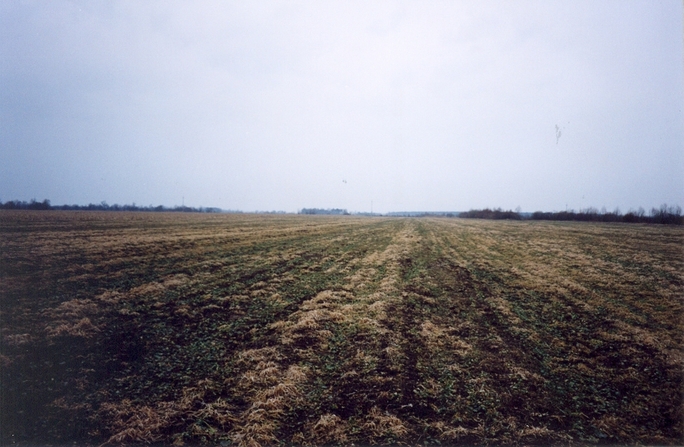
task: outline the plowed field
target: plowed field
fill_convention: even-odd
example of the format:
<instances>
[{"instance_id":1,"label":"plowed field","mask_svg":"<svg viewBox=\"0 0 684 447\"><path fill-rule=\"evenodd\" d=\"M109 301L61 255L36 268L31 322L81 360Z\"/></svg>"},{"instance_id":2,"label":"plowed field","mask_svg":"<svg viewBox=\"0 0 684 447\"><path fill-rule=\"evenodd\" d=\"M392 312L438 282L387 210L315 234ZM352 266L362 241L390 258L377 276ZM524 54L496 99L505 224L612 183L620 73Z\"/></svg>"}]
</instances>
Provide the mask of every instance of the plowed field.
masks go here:
<instances>
[{"instance_id":1,"label":"plowed field","mask_svg":"<svg viewBox=\"0 0 684 447\"><path fill-rule=\"evenodd\" d=\"M0 211L0 320L1 340L0 443L106 445L153 443L231 445L314 444L682 444L684 229L677 226L350 217Z\"/></svg>"}]
</instances>

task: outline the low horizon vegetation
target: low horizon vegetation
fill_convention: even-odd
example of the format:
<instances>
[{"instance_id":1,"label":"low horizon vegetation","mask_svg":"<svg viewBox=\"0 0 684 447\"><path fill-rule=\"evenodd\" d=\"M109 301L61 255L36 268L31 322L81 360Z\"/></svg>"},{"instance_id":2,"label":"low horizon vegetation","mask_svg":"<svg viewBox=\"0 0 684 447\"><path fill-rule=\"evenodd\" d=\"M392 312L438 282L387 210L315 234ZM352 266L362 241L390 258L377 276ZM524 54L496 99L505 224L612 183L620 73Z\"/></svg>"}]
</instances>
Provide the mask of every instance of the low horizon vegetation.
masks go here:
<instances>
[{"instance_id":1,"label":"low horizon vegetation","mask_svg":"<svg viewBox=\"0 0 684 447\"><path fill-rule=\"evenodd\" d=\"M657 208L652 208L648 216L643 208L628 211L624 216L618 208L611 212L605 209L599 210L593 207L582 209L577 212L570 210L555 212L547 212L537 211L533 213L523 213L511 210L505 211L500 208L491 209L487 208L460 213L458 217L465 218L473 218L499 220L521 220L525 219L538 220L563 221L604 222L647 223L684 225L681 206L670 206L664 204Z\"/></svg>"},{"instance_id":2,"label":"low horizon vegetation","mask_svg":"<svg viewBox=\"0 0 684 447\"><path fill-rule=\"evenodd\" d=\"M117 204L109 205L105 200L98 204L80 205L75 204L69 205L52 205L50 200L44 199L41 203L33 199L29 202L16 200L11 200L4 203L0 202L0 209L13 210L49 210L72 211L125 211L129 212L133 211L138 212L188 212L211 213L227 212L215 207L189 207L184 205L180 206L168 207L161 205L156 206L152 205L144 206L136 205L135 203L122 205Z\"/></svg>"},{"instance_id":3,"label":"low horizon vegetation","mask_svg":"<svg viewBox=\"0 0 684 447\"><path fill-rule=\"evenodd\" d=\"M472 209L465 212L390 212L386 213L350 212L345 209L337 208L326 209L320 208L302 208L295 214L312 215L342 215L408 217L452 217L500 220L522 220L526 219L537 220L638 223L647 223L684 225L684 219L680 205L670 206L663 204L658 208L653 207L647 215L645 210L641 206L636 210L630 209L624 216L618 207L612 211L607 211L605 207L600 210L593 207L581 209L576 213L573 209L557 212L536 211L532 213L524 213L519 209L505 211L501 208ZM4 203L0 202L0 209L14 210L111 211L166 212L232 213L244 213L239 210L225 210L215 207L201 207L197 208L184 206L167 207L160 205L139 206L134 203L129 205L109 204L104 201L99 204L79 205L51 205L50 200L46 199L40 202L33 199L29 202L16 200L11 200ZM284 211L255 211L254 214L291 214Z\"/></svg>"},{"instance_id":4,"label":"low horizon vegetation","mask_svg":"<svg viewBox=\"0 0 684 447\"><path fill-rule=\"evenodd\" d=\"M231 445L428 444L502 445L681 444L683 342L684 228L677 226L530 221L287 215L49 212L7 210L0 213L0 411L0 444L48 445Z\"/></svg>"}]
</instances>

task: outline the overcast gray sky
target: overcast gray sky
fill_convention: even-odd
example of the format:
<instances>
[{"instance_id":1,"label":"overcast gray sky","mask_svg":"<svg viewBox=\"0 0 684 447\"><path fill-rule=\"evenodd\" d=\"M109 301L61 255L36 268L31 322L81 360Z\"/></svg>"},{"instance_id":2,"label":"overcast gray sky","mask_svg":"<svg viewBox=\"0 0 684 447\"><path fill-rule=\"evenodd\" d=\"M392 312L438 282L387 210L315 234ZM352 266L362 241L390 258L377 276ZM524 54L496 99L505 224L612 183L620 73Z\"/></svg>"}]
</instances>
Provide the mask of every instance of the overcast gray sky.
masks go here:
<instances>
[{"instance_id":1,"label":"overcast gray sky","mask_svg":"<svg viewBox=\"0 0 684 447\"><path fill-rule=\"evenodd\" d=\"M343 208L379 212L413 210L463 210L486 207L517 208L527 211L593 207L648 208L664 203L684 205L684 91L682 1L656 1L349 1L19 1L0 1L0 200L50 199L53 204L122 203L211 206L227 209L295 211L304 207Z\"/></svg>"}]
</instances>

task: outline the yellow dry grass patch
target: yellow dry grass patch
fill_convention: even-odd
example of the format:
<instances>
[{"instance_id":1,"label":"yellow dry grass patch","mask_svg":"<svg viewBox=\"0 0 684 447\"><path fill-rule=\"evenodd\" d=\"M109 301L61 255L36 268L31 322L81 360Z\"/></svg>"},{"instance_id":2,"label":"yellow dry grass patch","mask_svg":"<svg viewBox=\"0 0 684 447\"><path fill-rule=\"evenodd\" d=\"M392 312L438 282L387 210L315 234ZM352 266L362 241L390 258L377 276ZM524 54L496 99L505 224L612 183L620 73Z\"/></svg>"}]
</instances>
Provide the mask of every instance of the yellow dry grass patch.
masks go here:
<instances>
[{"instance_id":1,"label":"yellow dry grass patch","mask_svg":"<svg viewBox=\"0 0 684 447\"><path fill-rule=\"evenodd\" d=\"M408 434L408 430L403 421L394 415L386 411L384 412L377 407L373 407L367 416L363 425L364 429L370 432L373 437L380 438L389 435L399 439Z\"/></svg>"},{"instance_id":2,"label":"yellow dry grass patch","mask_svg":"<svg viewBox=\"0 0 684 447\"><path fill-rule=\"evenodd\" d=\"M471 345L457 336L453 334L453 328L445 327L436 324L428 320L423 322L421 325L420 335L423 340L424 346L430 351L435 353L448 350L461 356L468 354L472 349Z\"/></svg>"},{"instance_id":3,"label":"yellow dry grass patch","mask_svg":"<svg viewBox=\"0 0 684 447\"><path fill-rule=\"evenodd\" d=\"M101 330L91 322L91 318L96 315L99 311L97 304L91 300L87 299L74 299L62 303L54 309L45 310L43 314L50 323L44 328L48 338L52 338L60 336L71 336L88 338L93 336Z\"/></svg>"},{"instance_id":4,"label":"yellow dry grass patch","mask_svg":"<svg viewBox=\"0 0 684 447\"><path fill-rule=\"evenodd\" d=\"M297 442L317 445L336 444L343 444L348 442L347 432L348 430L348 424L337 415L326 413L321 416L317 421L309 426L307 435L305 437L303 434L293 441Z\"/></svg>"},{"instance_id":5,"label":"yellow dry grass patch","mask_svg":"<svg viewBox=\"0 0 684 447\"><path fill-rule=\"evenodd\" d=\"M210 403L203 402L207 393L217 389L218 384L208 380L198 382L196 387L186 387L183 391L181 400L167 402L159 402L154 405L137 405L127 398L117 402L104 402L100 408L100 412L109 416L107 421L108 427L114 433L104 445L112 445L150 443L158 442L164 438L163 432L184 418L191 417L214 421L221 426L228 426L238 419L234 414L234 408L220 398ZM191 429L201 433L202 427L195 424ZM175 444L183 445L182 439L177 438Z\"/></svg>"},{"instance_id":6,"label":"yellow dry grass patch","mask_svg":"<svg viewBox=\"0 0 684 447\"><path fill-rule=\"evenodd\" d=\"M168 289L179 287L187 283L189 279L187 275L183 274L176 274L162 279L161 281L150 282L134 288L130 290L130 295L159 295Z\"/></svg>"},{"instance_id":7,"label":"yellow dry grass patch","mask_svg":"<svg viewBox=\"0 0 684 447\"><path fill-rule=\"evenodd\" d=\"M302 405L304 397L300 389L301 384L307 381L307 373L306 369L297 365L291 365L285 369L277 363L282 357L275 348L265 348L263 349L244 351L239 356L241 362L247 365L249 369L244 373L238 385L250 401L249 407L237 419L236 427L231 433L231 438L240 446L270 445L278 441L277 434L281 426L281 419L285 410Z\"/></svg>"}]
</instances>

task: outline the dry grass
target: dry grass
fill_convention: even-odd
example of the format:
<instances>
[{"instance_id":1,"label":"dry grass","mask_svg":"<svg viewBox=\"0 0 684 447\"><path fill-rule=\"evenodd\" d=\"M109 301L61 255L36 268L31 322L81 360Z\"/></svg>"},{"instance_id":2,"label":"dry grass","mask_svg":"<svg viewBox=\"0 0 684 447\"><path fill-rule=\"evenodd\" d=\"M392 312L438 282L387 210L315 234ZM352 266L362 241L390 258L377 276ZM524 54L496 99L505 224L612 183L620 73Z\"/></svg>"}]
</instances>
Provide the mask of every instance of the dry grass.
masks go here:
<instances>
[{"instance_id":1,"label":"dry grass","mask_svg":"<svg viewBox=\"0 0 684 447\"><path fill-rule=\"evenodd\" d=\"M682 444L682 412L684 233L680 227L541 222L496 222L450 219L362 219L347 217L55 212L0 212L0 341L2 443L109 445L157 443L257 446L279 444L319 445L330 444Z\"/></svg>"}]
</instances>

